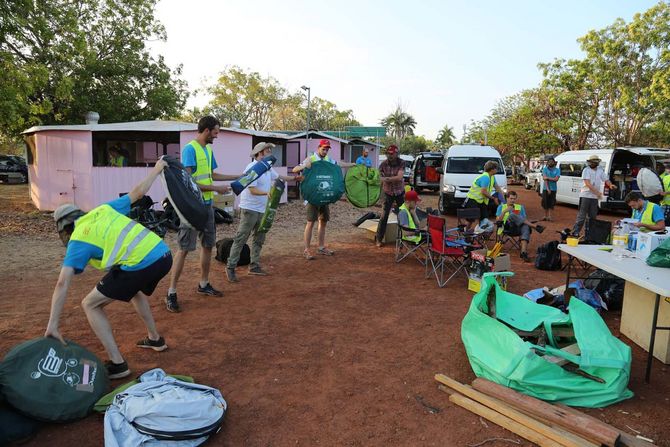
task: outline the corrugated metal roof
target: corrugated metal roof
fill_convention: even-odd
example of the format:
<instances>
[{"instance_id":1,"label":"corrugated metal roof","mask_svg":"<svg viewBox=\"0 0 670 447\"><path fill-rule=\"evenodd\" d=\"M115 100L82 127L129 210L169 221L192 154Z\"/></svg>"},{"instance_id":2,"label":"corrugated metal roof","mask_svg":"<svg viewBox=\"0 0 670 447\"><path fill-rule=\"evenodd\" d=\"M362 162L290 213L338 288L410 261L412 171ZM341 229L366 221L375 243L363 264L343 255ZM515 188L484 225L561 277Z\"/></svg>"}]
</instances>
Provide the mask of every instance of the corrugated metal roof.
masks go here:
<instances>
[{"instance_id":1,"label":"corrugated metal roof","mask_svg":"<svg viewBox=\"0 0 670 447\"><path fill-rule=\"evenodd\" d=\"M143 121L112 123L98 124L66 125L58 125L34 126L22 132L22 134L28 134L43 131L133 131L160 132L170 132L197 131L197 124L179 121L159 120L152 120L148 121ZM221 127L221 131L226 131L261 137L285 139L290 139L288 135L279 133L227 127Z\"/></svg>"},{"instance_id":2,"label":"corrugated metal roof","mask_svg":"<svg viewBox=\"0 0 670 447\"><path fill-rule=\"evenodd\" d=\"M346 144L348 143L348 140L342 139L332 135L323 132L313 131L309 131L310 135L315 135L328 139L337 141ZM286 136L287 139L293 139L304 138L306 134L306 132L302 132L300 133Z\"/></svg>"}]
</instances>

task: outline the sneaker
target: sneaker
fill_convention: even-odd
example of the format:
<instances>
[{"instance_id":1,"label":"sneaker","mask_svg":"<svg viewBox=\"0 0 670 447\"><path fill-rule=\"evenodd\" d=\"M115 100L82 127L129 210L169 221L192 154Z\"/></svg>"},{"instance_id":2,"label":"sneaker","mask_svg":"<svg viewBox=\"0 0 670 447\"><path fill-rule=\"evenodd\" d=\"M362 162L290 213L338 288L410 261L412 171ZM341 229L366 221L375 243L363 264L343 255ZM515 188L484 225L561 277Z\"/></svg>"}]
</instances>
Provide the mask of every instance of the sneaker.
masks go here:
<instances>
[{"instance_id":1,"label":"sneaker","mask_svg":"<svg viewBox=\"0 0 670 447\"><path fill-rule=\"evenodd\" d=\"M163 337L161 337L157 340L152 340L148 337L147 337L137 342L136 346L142 348L147 348L152 349L159 352L166 350L168 347Z\"/></svg>"},{"instance_id":2,"label":"sneaker","mask_svg":"<svg viewBox=\"0 0 670 447\"><path fill-rule=\"evenodd\" d=\"M228 282L232 283L236 283L239 282L234 269L227 268L226 270L226 274Z\"/></svg>"},{"instance_id":3,"label":"sneaker","mask_svg":"<svg viewBox=\"0 0 670 447\"><path fill-rule=\"evenodd\" d=\"M129 376L132 373L128 367L127 362L123 362L119 364L114 363L110 360L105 362L105 367L107 371L109 379L117 379Z\"/></svg>"},{"instance_id":4,"label":"sneaker","mask_svg":"<svg viewBox=\"0 0 670 447\"><path fill-rule=\"evenodd\" d=\"M213 288L209 282L205 287L201 287L199 284L196 291L200 294L218 297L222 297L223 293L220 291Z\"/></svg>"},{"instance_id":5,"label":"sneaker","mask_svg":"<svg viewBox=\"0 0 670 447\"><path fill-rule=\"evenodd\" d=\"M166 307L169 312L175 313L179 313L181 310L179 304L177 300L177 295L176 293L172 293L167 295L166 300Z\"/></svg>"},{"instance_id":6,"label":"sneaker","mask_svg":"<svg viewBox=\"0 0 670 447\"><path fill-rule=\"evenodd\" d=\"M262 269L259 265L252 266L254 267L249 268L248 273L250 275L267 276L268 274L267 272Z\"/></svg>"},{"instance_id":7,"label":"sneaker","mask_svg":"<svg viewBox=\"0 0 670 447\"><path fill-rule=\"evenodd\" d=\"M309 250L305 249L303 253L304 258L307 260L315 260L315 257L311 254Z\"/></svg>"},{"instance_id":8,"label":"sneaker","mask_svg":"<svg viewBox=\"0 0 670 447\"><path fill-rule=\"evenodd\" d=\"M317 251L318 254L326 256L332 256L336 253L335 252L325 247L319 247Z\"/></svg>"},{"instance_id":9,"label":"sneaker","mask_svg":"<svg viewBox=\"0 0 670 447\"><path fill-rule=\"evenodd\" d=\"M540 226L539 224L535 226L536 231L540 234L545 230L545 227L541 225Z\"/></svg>"},{"instance_id":10,"label":"sneaker","mask_svg":"<svg viewBox=\"0 0 670 447\"><path fill-rule=\"evenodd\" d=\"M529 262L530 260L529 256L528 256L527 252L521 252L520 256L523 261L525 262Z\"/></svg>"},{"instance_id":11,"label":"sneaker","mask_svg":"<svg viewBox=\"0 0 670 447\"><path fill-rule=\"evenodd\" d=\"M376 241L375 243L376 247L381 248L383 247L383 242L379 241Z\"/></svg>"}]
</instances>

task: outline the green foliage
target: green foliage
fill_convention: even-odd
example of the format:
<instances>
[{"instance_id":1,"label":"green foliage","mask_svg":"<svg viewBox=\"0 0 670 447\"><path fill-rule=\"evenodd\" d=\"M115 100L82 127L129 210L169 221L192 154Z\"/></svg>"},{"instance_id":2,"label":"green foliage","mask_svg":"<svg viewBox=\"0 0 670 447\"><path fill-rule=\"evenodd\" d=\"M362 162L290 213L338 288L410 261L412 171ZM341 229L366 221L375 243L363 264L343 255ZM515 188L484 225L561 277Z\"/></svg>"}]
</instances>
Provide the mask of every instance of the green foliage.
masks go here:
<instances>
[{"instance_id":1,"label":"green foliage","mask_svg":"<svg viewBox=\"0 0 670 447\"><path fill-rule=\"evenodd\" d=\"M153 59L144 44L149 40L166 40L165 31L154 15L156 0L76 0L65 2L53 0L14 0L0 4L0 69L4 75L0 86L0 128L4 134L15 136L27 127L37 124L55 124L82 123L86 111L98 111L103 122L152 119L179 115L187 96L186 83L180 78L181 66L172 71L161 57Z\"/></svg>"},{"instance_id":2,"label":"green foliage","mask_svg":"<svg viewBox=\"0 0 670 447\"><path fill-rule=\"evenodd\" d=\"M259 130L301 130L305 128L307 107L306 97L301 92L291 93L272 77L263 77L257 72L246 71L240 67L234 66L221 73L216 84L207 89L213 97L205 110L219 118L225 125L232 120L239 120L241 127ZM310 128L321 130L341 129L345 126L361 125L355 118L351 110L340 111L334 103L318 97L313 97L310 104Z\"/></svg>"},{"instance_id":3,"label":"green foliage","mask_svg":"<svg viewBox=\"0 0 670 447\"><path fill-rule=\"evenodd\" d=\"M395 142L399 145L401 141L407 136L413 135L417 123L415 119L408 113L404 110L401 104L398 104L395 110L385 117L380 121L381 125L387 128L388 133L395 138Z\"/></svg>"},{"instance_id":4,"label":"green foliage","mask_svg":"<svg viewBox=\"0 0 670 447\"><path fill-rule=\"evenodd\" d=\"M442 149L446 149L453 145L455 141L455 136L453 132L453 128L446 124L439 132L436 139L435 144L439 146Z\"/></svg>"}]
</instances>

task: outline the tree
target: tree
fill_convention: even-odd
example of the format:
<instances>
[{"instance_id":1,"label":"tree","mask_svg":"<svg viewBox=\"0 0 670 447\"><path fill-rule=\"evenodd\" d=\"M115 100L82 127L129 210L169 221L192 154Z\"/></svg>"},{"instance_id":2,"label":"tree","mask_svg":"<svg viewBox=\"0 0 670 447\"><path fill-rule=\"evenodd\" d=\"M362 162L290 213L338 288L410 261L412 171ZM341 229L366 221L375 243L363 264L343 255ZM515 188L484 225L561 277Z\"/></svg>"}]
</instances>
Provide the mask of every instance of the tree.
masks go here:
<instances>
[{"instance_id":1,"label":"tree","mask_svg":"<svg viewBox=\"0 0 670 447\"><path fill-rule=\"evenodd\" d=\"M237 66L233 66L220 73L217 83L207 89L213 97L205 110L217 117L224 124L237 119L243 128L251 128L257 130L268 130L273 116L273 112L285 97L286 91L277 80L271 77L263 77L257 72L248 72Z\"/></svg>"},{"instance_id":2,"label":"tree","mask_svg":"<svg viewBox=\"0 0 670 447\"><path fill-rule=\"evenodd\" d=\"M3 74L3 80L0 84L0 131L13 137L30 125L48 124L81 123L87 110L100 112L101 121L145 120L179 115L187 97L186 84L181 78L181 66L171 70L161 57L153 58L145 47L146 40L166 40L164 28L154 17L155 0L77 0L65 2L54 0L14 0L0 4L0 70Z\"/></svg>"},{"instance_id":3,"label":"tree","mask_svg":"<svg viewBox=\"0 0 670 447\"><path fill-rule=\"evenodd\" d=\"M397 144L408 135L413 135L417 123L413 117L403 110L402 106L399 103L394 111L380 121L381 125L387 128L389 132L395 139Z\"/></svg>"},{"instance_id":4,"label":"tree","mask_svg":"<svg viewBox=\"0 0 670 447\"><path fill-rule=\"evenodd\" d=\"M456 139L452 128L445 124L445 125L439 132L436 139L435 143L446 149L452 145Z\"/></svg>"},{"instance_id":5,"label":"tree","mask_svg":"<svg viewBox=\"0 0 670 447\"><path fill-rule=\"evenodd\" d=\"M337 130L344 129L345 126L360 126L360 124L355 118L352 110L346 110L340 111L335 104L327 100L318 97L314 97L311 102L310 107L310 127L314 129L325 130Z\"/></svg>"}]
</instances>

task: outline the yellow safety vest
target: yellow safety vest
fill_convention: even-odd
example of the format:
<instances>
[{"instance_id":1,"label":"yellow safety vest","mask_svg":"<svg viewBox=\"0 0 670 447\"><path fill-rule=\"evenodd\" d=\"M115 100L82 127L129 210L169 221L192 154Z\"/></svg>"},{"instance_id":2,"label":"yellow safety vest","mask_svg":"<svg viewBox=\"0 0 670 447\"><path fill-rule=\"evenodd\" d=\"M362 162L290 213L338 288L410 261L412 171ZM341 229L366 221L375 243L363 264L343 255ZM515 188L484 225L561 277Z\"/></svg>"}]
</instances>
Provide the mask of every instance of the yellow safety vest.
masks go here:
<instances>
[{"instance_id":1,"label":"yellow safety vest","mask_svg":"<svg viewBox=\"0 0 670 447\"><path fill-rule=\"evenodd\" d=\"M121 156L117 156L119 157L113 157L111 161L111 165L117 167L123 167L124 165L124 161L125 157Z\"/></svg>"},{"instance_id":2,"label":"yellow safety vest","mask_svg":"<svg viewBox=\"0 0 670 447\"><path fill-rule=\"evenodd\" d=\"M210 185L213 183L212 174L212 163L213 153L211 147L207 144L204 149L196 140L193 140L189 143L194 147L196 160L196 170L192 174L193 179L197 184L204 185ZM202 191L203 199L206 201L211 201L214 195L213 191Z\"/></svg>"},{"instance_id":3,"label":"yellow safety vest","mask_svg":"<svg viewBox=\"0 0 670 447\"><path fill-rule=\"evenodd\" d=\"M645 208L641 215L640 222L644 224L652 225L656 223L653 220L653 211L655 206L658 206L651 202L647 201L645 204ZM642 227L639 231L645 232L650 231L646 228ZM631 217L634 218L635 212L634 210Z\"/></svg>"},{"instance_id":4,"label":"yellow safety vest","mask_svg":"<svg viewBox=\"0 0 670 447\"><path fill-rule=\"evenodd\" d=\"M663 190L670 193L670 175L666 174L662 179L663 186ZM665 206L670 206L670 195L665 195L660 203Z\"/></svg>"},{"instance_id":5,"label":"yellow safety vest","mask_svg":"<svg viewBox=\"0 0 670 447\"><path fill-rule=\"evenodd\" d=\"M505 211L502 218L503 226L499 228L498 229L498 235L502 234L504 229L504 225L507 221L509 217L509 211ZM514 214L520 214L521 210L522 210L523 206L515 203L514 207L514 211L518 211L519 212ZM507 210L507 205L503 205L505 210L506 208Z\"/></svg>"},{"instance_id":6,"label":"yellow safety vest","mask_svg":"<svg viewBox=\"0 0 670 447\"><path fill-rule=\"evenodd\" d=\"M156 234L124 215L114 210L111 206L104 204L90 211L75 222L75 228L70 240L85 242L100 248L103 252L102 260L90 259L88 263L93 267L100 270L108 270L117 265L133 266L138 264L162 241Z\"/></svg>"},{"instance_id":7,"label":"yellow safety vest","mask_svg":"<svg viewBox=\"0 0 670 447\"><path fill-rule=\"evenodd\" d=\"M318 154L314 153L310 156L310 161L313 163L321 160L331 162L331 159L330 159L327 154L325 157L321 158L320 157Z\"/></svg>"},{"instance_id":8,"label":"yellow safety vest","mask_svg":"<svg viewBox=\"0 0 670 447\"><path fill-rule=\"evenodd\" d=\"M410 211L404 202L399 209L400 212L405 211L408 217L408 228L415 230L417 228ZM406 236L403 234L401 239L415 243L419 243L421 239L421 235L419 234L414 235L410 236Z\"/></svg>"},{"instance_id":9,"label":"yellow safety vest","mask_svg":"<svg viewBox=\"0 0 670 447\"><path fill-rule=\"evenodd\" d=\"M477 186L477 181L482 178L488 175L490 179L488 187L488 191L491 196L494 187L495 181L495 176L490 176L485 171L484 173L475 178L468 193L466 197L475 201L481 204L481 203L488 204L489 202L489 198L484 196L481 191L482 188L478 185Z\"/></svg>"}]
</instances>

